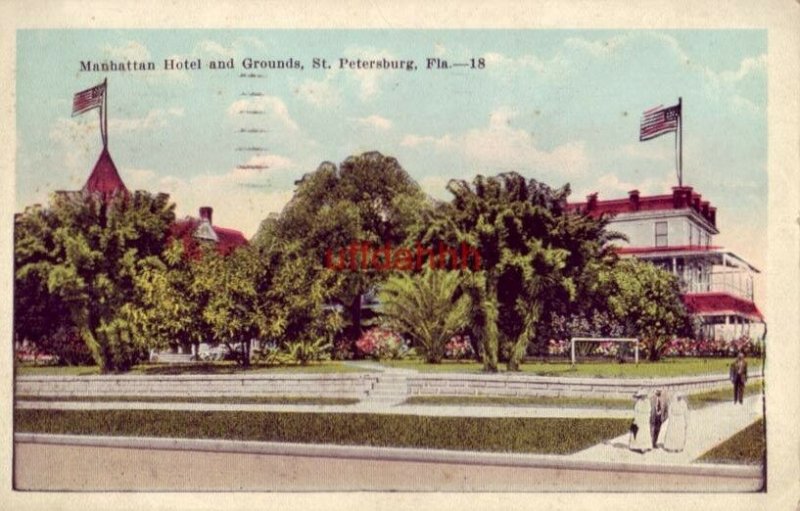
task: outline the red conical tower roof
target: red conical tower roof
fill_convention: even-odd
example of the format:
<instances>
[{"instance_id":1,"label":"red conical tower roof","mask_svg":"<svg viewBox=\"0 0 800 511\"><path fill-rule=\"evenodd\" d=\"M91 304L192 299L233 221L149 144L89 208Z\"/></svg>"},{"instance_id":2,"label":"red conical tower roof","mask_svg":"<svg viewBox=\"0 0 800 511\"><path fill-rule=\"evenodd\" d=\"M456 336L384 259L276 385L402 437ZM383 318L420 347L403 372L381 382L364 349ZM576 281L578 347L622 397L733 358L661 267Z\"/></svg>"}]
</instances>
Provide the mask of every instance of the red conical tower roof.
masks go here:
<instances>
[{"instance_id":1,"label":"red conical tower roof","mask_svg":"<svg viewBox=\"0 0 800 511\"><path fill-rule=\"evenodd\" d=\"M119 174L115 165L106 147L104 147L102 152L82 190L84 193L100 195L104 200L108 200L119 193L126 195L129 193Z\"/></svg>"}]
</instances>

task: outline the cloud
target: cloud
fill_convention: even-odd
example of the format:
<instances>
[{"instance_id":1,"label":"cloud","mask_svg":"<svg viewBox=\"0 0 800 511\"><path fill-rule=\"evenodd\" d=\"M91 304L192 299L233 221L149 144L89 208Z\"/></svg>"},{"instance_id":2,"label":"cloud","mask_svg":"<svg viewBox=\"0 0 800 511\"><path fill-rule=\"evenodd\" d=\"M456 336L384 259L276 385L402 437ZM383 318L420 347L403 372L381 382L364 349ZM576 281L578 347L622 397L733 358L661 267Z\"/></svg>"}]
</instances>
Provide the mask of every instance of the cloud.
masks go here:
<instances>
[{"instance_id":1,"label":"cloud","mask_svg":"<svg viewBox=\"0 0 800 511\"><path fill-rule=\"evenodd\" d=\"M121 117L111 117L108 121L109 132L121 133L147 131L167 126L171 118L184 116L183 108L173 107L166 109L153 109L143 116L127 118ZM77 140L92 133L99 133L99 121L95 115L89 115L91 121L80 118L58 118L50 131L51 140L64 143L73 143Z\"/></svg>"},{"instance_id":2,"label":"cloud","mask_svg":"<svg viewBox=\"0 0 800 511\"><path fill-rule=\"evenodd\" d=\"M259 112L265 116L270 121L277 121L289 130L296 131L299 129L297 124L291 117L285 104L281 99L271 96L261 96L257 97L237 100L228 108L227 113L229 117L235 118L245 111L255 112Z\"/></svg>"},{"instance_id":3,"label":"cloud","mask_svg":"<svg viewBox=\"0 0 800 511\"><path fill-rule=\"evenodd\" d=\"M539 74L546 75L552 75L560 72L566 69L567 62L561 54L556 54L550 59L543 59L533 54L528 54L517 57L510 57L497 52L488 52L483 55L487 68L496 69L501 68L508 71L513 72L523 71L529 69Z\"/></svg>"},{"instance_id":4,"label":"cloud","mask_svg":"<svg viewBox=\"0 0 800 511\"><path fill-rule=\"evenodd\" d=\"M354 122L363 127L384 131L391 129L393 123L388 119L374 114L369 116L360 118L354 119Z\"/></svg>"},{"instance_id":5,"label":"cloud","mask_svg":"<svg viewBox=\"0 0 800 511\"><path fill-rule=\"evenodd\" d=\"M668 161L674 159L674 151L663 144L646 144L640 143L627 144L620 147L616 150L616 154L625 158L633 159L646 160Z\"/></svg>"},{"instance_id":6,"label":"cloud","mask_svg":"<svg viewBox=\"0 0 800 511\"><path fill-rule=\"evenodd\" d=\"M138 118L128 118L114 117L109 120L109 130L113 130L116 132L129 132L150 130L163 127L167 125L171 117L182 117L185 111L181 108L170 108L168 109L154 109L149 111L144 117Z\"/></svg>"},{"instance_id":7,"label":"cloud","mask_svg":"<svg viewBox=\"0 0 800 511\"><path fill-rule=\"evenodd\" d=\"M248 237L252 237L256 232L262 220L272 213L280 212L293 195L293 190L274 189L268 180L256 181L252 171L242 171L242 169L233 169L226 173L199 175L186 179L173 176L165 176L158 181L158 188L162 191L169 193L176 206L176 213L179 218L186 216L197 216L200 207L209 206L214 209L214 225L240 230ZM280 156L272 155L272 161L289 162Z\"/></svg>"},{"instance_id":8,"label":"cloud","mask_svg":"<svg viewBox=\"0 0 800 511\"><path fill-rule=\"evenodd\" d=\"M527 130L515 128L512 122L516 115L509 107L501 107L491 113L488 127L469 131L462 138L460 143L468 160L482 167L523 171L527 169L534 170L542 170L572 175L582 172L588 167L589 161L583 141L570 141L556 147L549 151L538 148L531 133Z\"/></svg>"},{"instance_id":9,"label":"cloud","mask_svg":"<svg viewBox=\"0 0 800 511\"><path fill-rule=\"evenodd\" d=\"M107 45L103 46L103 50L107 57L116 60L132 60L143 61L152 60L151 54L147 47L138 41L128 40L116 46Z\"/></svg>"},{"instance_id":10,"label":"cloud","mask_svg":"<svg viewBox=\"0 0 800 511\"><path fill-rule=\"evenodd\" d=\"M767 54L763 54L756 57L747 57L742 60L739 67L736 71L724 71L719 74L720 78L724 81L731 82L737 82L752 74L761 73L766 73L767 65Z\"/></svg>"},{"instance_id":11,"label":"cloud","mask_svg":"<svg viewBox=\"0 0 800 511\"><path fill-rule=\"evenodd\" d=\"M440 137L428 136L424 136L413 134L406 134L400 142L401 147L416 147L426 145L431 145L440 150L456 148L456 140L450 134L446 134Z\"/></svg>"},{"instance_id":12,"label":"cloud","mask_svg":"<svg viewBox=\"0 0 800 511\"><path fill-rule=\"evenodd\" d=\"M237 56L237 49L230 47L226 47L219 43L211 40L206 40L199 42L195 49L196 52L201 52L209 55L218 57L231 58Z\"/></svg>"},{"instance_id":13,"label":"cloud","mask_svg":"<svg viewBox=\"0 0 800 511\"><path fill-rule=\"evenodd\" d=\"M482 171L488 170L501 171L513 170L523 173L529 171L554 173L571 176L579 175L589 168L589 159L584 141L578 140L566 142L549 150L538 147L533 135L527 130L514 127L513 122L517 114L508 107L500 107L490 113L488 126L478 129L473 129L461 134L446 134L438 137L427 135L407 134L401 139L400 146L425 150L431 147L446 153L451 157L460 157L469 166Z\"/></svg>"},{"instance_id":14,"label":"cloud","mask_svg":"<svg viewBox=\"0 0 800 511\"><path fill-rule=\"evenodd\" d=\"M244 163L232 170L230 174L230 179L236 180L239 184L248 184L241 181L256 179L262 179L270 172L286 170L291 170L295 168L293 161L288 158L279 155L271 154L266 155L259 155L251 157Z\"/></svg>"},{"instance_id":15,"label":"cloud","mask_svg":"<svg viewBox=\"0 0 800 511\"><path fill-rule=\"evenodd\" d=\"M381 82L387 80L398 71L389 69L358 69L352 70L348 69L347 74L355 78L359 86L360 94L360 98L364 101L371 100L379 94ZM387 51L370 48L349 48L343 53L344 57L353 60L357 59L368 60L380 60L384 59L390 61L399 59Z\"/></svg>"},{"instance_id":16,"label":"cloud","mask_svg":"<svg viewBox=\"0 0 800 511\"><path fill-rule=\"evenodd\" d=\"M295 92L299 98L315 106L331 106L340 103L340 95L338 90L334 85L334 80L336 73L329 71L323 79L319 80L306 80L296 88Z\"/></svg>"},{"instance_id":17,"label":"cloud","mask_svg":"<svg viewBox=\"0 0 800 511\"><path fill-rule=\"evenodd\" d=\"M591 41L581 38L572 37L565 40L564 45L569 48L576 49L590 54L596 57L606 56L610 55L619 49L629 41L631 36L627 35L618 35L610 38Z\"/></svg>"}]
</instances>

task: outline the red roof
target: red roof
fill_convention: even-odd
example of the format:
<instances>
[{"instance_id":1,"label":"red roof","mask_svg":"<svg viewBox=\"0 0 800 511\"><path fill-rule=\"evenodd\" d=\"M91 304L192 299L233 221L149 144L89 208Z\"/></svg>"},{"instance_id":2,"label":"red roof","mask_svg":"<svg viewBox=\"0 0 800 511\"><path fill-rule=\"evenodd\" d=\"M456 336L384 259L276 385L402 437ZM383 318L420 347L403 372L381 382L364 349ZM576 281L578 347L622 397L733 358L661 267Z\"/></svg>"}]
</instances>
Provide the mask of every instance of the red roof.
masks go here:
<instances>
[{"instance_id":1,"label":"red roof","mask_svg":"<svg viewBox=\"0 0 800 511\"><path fill-rule=\"evenodd\" d=\"M189 257L195 258L199 256L199 241L194 235L202 220L198 218L190 217L186 217L185 219L177 221L172 225L171 232L173 238L182 239L184 244L184 248ZM243 233L237 230L219 227L211 225L218 239L216 243L216 247L220 254L227 255L237 248L247 244L248 242Z\"/></svg>"},{"instance_id":2,"label":"red roof","mask_svg":"<svg viewBox=\"0 0 800 511\"><path fill-rule=\"evenodd\" d=\"M763 316L755 304L748 300L730 295L726 293L714 292L708 293L694 293L683 295L683 300L689 313L697 315L734 314L740 314L763 322Z\"/></svg>"},{"instance_id":3,"label":"red roof","mask_svg":"<svg viewBox=\"0 0 800 511\"><path fill-rule=\"evenodd\" d=\"M716 208L710 205L708 201L702 200L702 195L693 191L692 187L684 186L682 187L673 187L673 194L646 196L641 196L638 190L631 190L627 199L598 200L597 193L590 194L585 202L567 204L568 211L581 212L593 217L598 217L602 215L615 215L623 213L633 213L647 211L693 210L716 228Z\"/></svg>"},{"instance_id":4,"label":"red roof","mask_svg":"<svg viewBox=\"0 0 800 511\"><path fill-rule=\"evenodd\" d=\"M87 181L82 190L85 193L100 195L104 200L108 200L117 194L121 194L128 195L128 191L120 176L114 163L106 147L104 147Z\"/></svg>"}]
</instances>

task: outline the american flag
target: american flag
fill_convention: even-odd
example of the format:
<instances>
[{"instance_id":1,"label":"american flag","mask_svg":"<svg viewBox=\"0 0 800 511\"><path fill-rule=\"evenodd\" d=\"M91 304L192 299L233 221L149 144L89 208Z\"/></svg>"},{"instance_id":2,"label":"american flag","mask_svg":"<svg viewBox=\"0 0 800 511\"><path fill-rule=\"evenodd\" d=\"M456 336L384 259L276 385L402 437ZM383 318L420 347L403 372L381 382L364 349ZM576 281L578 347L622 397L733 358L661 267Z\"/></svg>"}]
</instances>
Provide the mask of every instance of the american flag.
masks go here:
<instances>
[{"instance_id":1,"label":"american flag","mask_svg":"<svg viewBox=\"0 0 800 511\"><path fill-rule=\"evenodd\" d=\"M73 108L72 115L74 116L95 108L102 107L103 99L105 92L105 83L103 83L75 94L73 100Z\"/></svg>"},{"instance_id":2,"label":"american flag","mask_svg":"<svg viewBox=\"0 0 800 511\"><path fill-rule=\"evenodd\" d=\"M642 117L640 129L640 141L644 141L652 139L666 133L677 131L679 125L681 113L681 104L668 107L659 106L644 112Z\"/></svg>"}]
</instances>

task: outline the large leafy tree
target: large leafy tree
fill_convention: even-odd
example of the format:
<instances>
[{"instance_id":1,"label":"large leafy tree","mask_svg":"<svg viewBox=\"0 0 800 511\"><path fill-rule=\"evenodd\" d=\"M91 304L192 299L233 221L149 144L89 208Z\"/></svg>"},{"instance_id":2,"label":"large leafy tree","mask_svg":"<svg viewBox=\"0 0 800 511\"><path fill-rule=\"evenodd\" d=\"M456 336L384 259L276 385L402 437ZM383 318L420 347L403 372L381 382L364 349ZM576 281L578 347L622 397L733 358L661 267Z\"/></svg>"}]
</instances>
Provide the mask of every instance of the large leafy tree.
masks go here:
<instances>
[{"instance_id":1,"label":"large leafy tree","mask_svg":"<svg viewBox=\"0 0 800 511\"><path fill-rule=\"evenodd\" d=\"M91 354L77 332L71 319L69 307L58 295L51 293L48 287L48 277L54 261L58 258L60 247L55 235L59 224L57 216L48 208L36 205L15 216L14 243L14 330L15 340L31 342L40 351L56 355L62 363L72 364L87 363L91 361Z\"/></svg>"},{"instance_id":2,"label":"large leafy tree","mask_svg":"<svg viewBox=\"0 0 800 511\"><path fill-rule=\"evenodd\" d=\"M681 298L678 280L676 276L647 262L633 259L625 259L607 270L598 273L595 285L599 294L606 297L607 309L624 327L626 335L639 338L643 343L650 360L655 361L659 359L669 340L676 335L687 335L691 329L689 318Z\"/></svg>"},{"instance_id":3,"label":"large leafy tree","mask_svg":"<svg viewBox=\"0 0 800 511\"><path fill-rule=\"evenodd\" d=\"M347 249L352 243L364 243L373 247L380 247L386 244L396 245L406 239L408 231L415 223L417 212L425 208L428 201L416 183L394 158L385 156L377 152L369 152L348 158L338 166L329 162L322 163L316 171L305 176L297 184L295 195L279 217L266 220L256 237L256 244L268 244L276 240L299 244L299 249L308 259L315 272L324 267L326 255ZM386 273L371 271L343 271L332 297L347 309L349 321L348 336L353 341L361 335L362 296L387 277Z\"/></svg>"},{"instance_id":4,"label":"large leafy tree","mask_svg":"<svg viewBox=\"0 0 800 511\"><path fill-rule=\"evenodd\" d=\"M516 173L511 172L492 177L477 176L472 182L453 180L447 186L454 197L451 202L437 207L436 219L430 223L422 238L424 243L433 243L437 239L452 244L465 243L478 249L482 264L481 270L466 281L465 288L475 304L471 319L472 337L481 341L485 371L496 371L500 355L505 351L509 370L518 370L529 344L535 340L544 321L555 310L566 310L574 300L578 286L584 279L583 273L590 263L608 256L607 242L612 236L605 234L605 222L570 213L566 209L569 186L554 189L533 179L528 180Z\"/></svg>"},{"instance_id":5,"label":"large leafy tree","mask_svg":"<svg viewBox=\"0 0 800 511\"><path fill-rule=\"evenodd\" d=\"M21 313L17 336L48 335L48 327L35 329L31 325L55 321L76 331L102 371L126 370L141 358L147 347L135 333L133 315L141 296L136 286L136 276L150 265L157 265L166 244L169 227L174 220L174 208L166 194L153 195L141 190L129 195L120 195L108 201L95 197L58 194L53 197L49 208L30 208L18 216L16 221L15 248L16 281L21 284L15 289L15 303ZM31 308L21 312L29 300L28 292L37 298L45 298L45 305L41 309ZM67 313L59 319L43 315L59 308ZM38 242L31 237L42 236Z\"/></svg>"},{"instance_id":6,"label":"large leafy tree","mask_svg":"<svg viewBox=\"0 0 800 511\"><path fill-rule=\"evenodd\" d=\"M139 306L133 308L133 316L137 334L147 341L151 348L162 349L179 346L187 349L193 346L197 349L200 342L211 340L210 326L202 314L209 300L209 293L206 287L199 285L197 281L200 277L196 260L187 256L184 244L181 239L173 239L164 252L162 260L143 269L136 277L136 285L140 293L141 299Z\"/></svg>"},{"instance_id":7,"label":"large leafy tree","mask_svg":"<svg viewBox=\"0 0 800 511\"><path fill-rule=\"evenodd\" d=\"M457 272L428 269L424 272L416 274L403 274L392 277L380 287L381 312L387 323L397 330L410 336L414 345L425 355L428 362L439 363L444 356L445 346L450 338L464 329L469 317L470 299L461 289L462 276Z\"/></svg>"}]
</instances>

